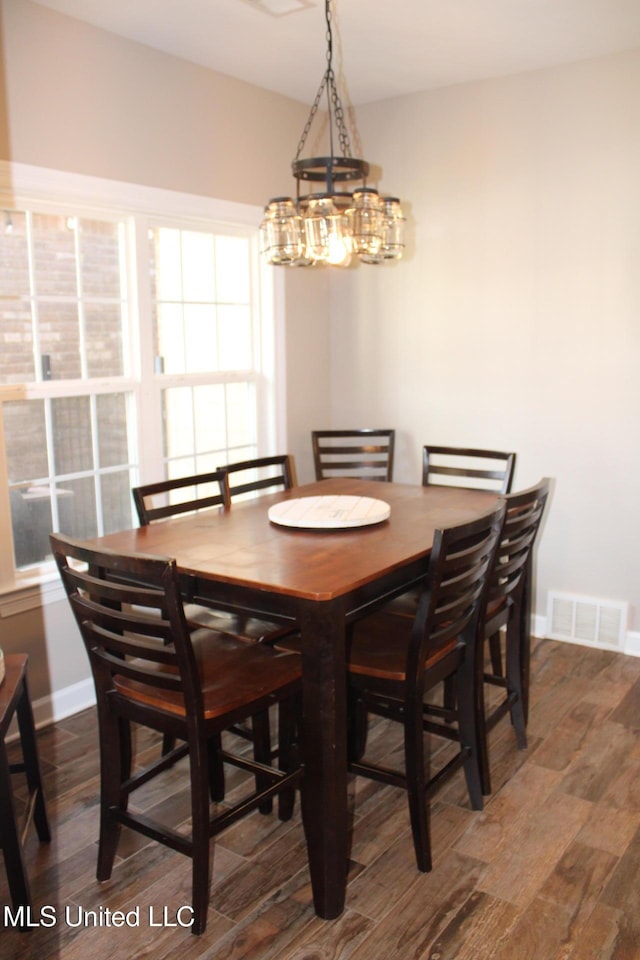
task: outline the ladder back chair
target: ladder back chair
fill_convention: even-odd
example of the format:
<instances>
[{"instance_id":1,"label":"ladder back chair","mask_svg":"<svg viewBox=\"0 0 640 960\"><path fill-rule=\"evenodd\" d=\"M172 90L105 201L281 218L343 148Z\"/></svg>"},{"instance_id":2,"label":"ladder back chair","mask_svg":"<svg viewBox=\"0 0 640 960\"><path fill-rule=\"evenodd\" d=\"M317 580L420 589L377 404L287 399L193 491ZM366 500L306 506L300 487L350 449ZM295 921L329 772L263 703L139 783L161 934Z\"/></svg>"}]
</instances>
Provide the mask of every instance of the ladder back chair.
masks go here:
<instances>
[{"instance_id":1,"label":"ladder back chair","mask_svg":"<svg viewBox=\"0 0 640 960\"><path fill-rule=\"evenodd\" d=\"M220 468L213 472L180 478L173 478L133 488L132 493L141 526L185 513L216 507L226 510L232 506L227 468ZM248 642L271 642L281 637L289 635L294 629L292 625L283 626L253 615L249 612L228 611L220 608L212 608L199 602L191 602L184 608L190 626L201 626L221 631ZM275 754L271 749L271 732L268 714L262 714L255 717L252 725L234 724L230 729L239 736L254 743L256 759L262 761L272 758ZM174 748L174 742L168 735L163 744L163 753L167 754ZM219 774L221 778L218 790L220 797L224 798L224 780L220 769ZM267 798L261 808L261 812L268 812L271 808L271 801ZM178 499L173 497L178 491Z\"/></svg>"},{"instance_id":2,"label":"ladder back chair","mask_svg":"<svg viewBox=\"0 0 640 960\"><path fill-rule=\"evenodd\" d=\"M393 473L395 429L366 429L349 430L312 430L312 444L316 481L335 476L377 480L391 482Z\"/></svg>"},{"instance_id":3,"label":"ladder back chair","mask_svg":"<svg viewBox=\"0 0 640 960\"><path fill-rule=\"evenodd\" d=\"M481 674L479 686L479 755L483 794L491 794L491 785L488 744L488 733L505 714L509 711L519 749L526 749L526 708L528 696L529 658L529 624L524 622L526 613L523 603L524 592L531 569L533 551L548 497L550 481L545 477L540 483L524 491L507 496L505 520L493 570L490 576L486 614L479 624L481 650L488 644L491 657L491 670L485 673L485 658L482 652L478 658L478 666ZM485 699L486 686L501 687L505 694L487 710ZM503 662L501 647L501 633L504 632L505 654Z\"/></svg>"},{"instance_id":4,"label":"ladder back chair","mask_svg":"<svg viewBox=\"0 0 640 960\"><path fill-rule=\"evenodd\" d=\"M173 478L132 488L132 493L141 527L153 521L216 506L227 509L231 506L227 476L224 471L218 470L213 472L178 478Z\"/></svg>"},{"instance_id":5,"label":"ladder back chair","mask_svg":"<svg viewBox=\"0 0 640 960\"><path fill-rule=\"evenodd\" d=\"M193 934L205 931L209 893L210 838L278 793L287 800L280 810L280 819L291 817L294 791L302 772L294 756L293 741L300 698L300 658L259 644L247 644L211 629L190 630L184 613L175 559L100 551L59 535L51 535L52 550L88 654L96 690L101 761L100 816L97 877L102 882L111 876L122 824L191 858ZM184 757L188 758L191 828L188 834L129 807L129 798L137 789ZM273 702L281 705L288 721L281 725L278 768L221 750L220 736L233 723L265 713ZM215 769L227 762L255 775L255 789L237 803L210 811L210 795L217 801ZM180 744L142 769L133 769L129 727L134 721Z\"/></svg>"},{"instance_id":6,"label":"ladder back chair","mask_svg":"<svg viewBox=\"0 0 640 960\"><path fill-rule=\"evenodd\" d=\"M425 445L423 449L423 485L448 485L491 490L502 495L509 493L512 485L516 459L516 453L470 448L462 448L445 446Z\"/></svg>"},{"instance_id":7,"label":"ladder back chair","mask_svg":"<svg viewBox=\"0 0 640 960\"><path fill-rule=\"evenodd\" d=\"M423 486L451 486L476 489L485 489L504 495L510 491L516 462L516 453L445 446L424 445L423 450ZM392 601L390 606L394 613L402 613L411 617L415 615L419 592L413 589Z\"/></svg>"},{"instance_id":8,"label":"ladder back chair","mask_svg":"<svg viewBox=\"0 0 640 960\"><path fill-rule=\"evenodd\" d=\"M295 464L292 456L285 454L259 458L232 463L220 468L227 472L231 501L251 493L277 489L288 490L296 486Z\"/></svg>"},{"instance_id":9,"label":"ladder back chair","mask_svg":"<svg viewBox=\"0 0 640 960\"><path fill-rule=\"evenodd\" d=\"M132 493L141 526L160 520L213 507L228 510L231 506L231 501L228 474L224 467L213 472L180 478L174 478L133 488ZM187 609L187 616L190 621L215 628L252 642L265 640L270 634L281 635L281 626L249 614L205 607L201 604L191 603ZM177 491L178 497L173 498Z\"/></svg>"},{"instance_id":10,"label":"ladder back chair","mask_svg":"<svg viewBox=\"0 0 640 960\"><path fill-rule=\"evenodd\" d=\"M291 455L284 454L235 462L219 468L227 473L231 503L237 499L243 499L254 492L272 491L276 489L288 490L293 488L297 482L294 459ZM242 620L237 615L232 627L248 638L259 640L273 645L277 640L299 638L299 633L293 625L281 626L261 620L249 619ZM248 740L255 742L256 737L260 737L264 749L268 750L271 740L270 729L268 725L261 728L244 724L235 724L231 731ZM299 651L299 644L294 643L290 649Z\"/></svg>"},{"instance_id":11,"label":"ladder back chair","mask_svg":"<svg viewBox=\"0 0 640 960\"><path fill-rule=\"evenodd\" d=\"M23 843L31 823L35 824L38 837L41 842L49 842L50 832L42 786L33 716L27 681L27 666L28 658L26 654L6 654L3 664L5 677L0 684L0 848L3 853L9 889L13 907L16 912L21 908L31 908L32 904L27 868L23 852ZM14 800L12 776L18 773L25 773L28 793L25 813L20 816ZM22 760L14 763L9 761L6 740L13 718L17 717Z\"/></svg>"},{"instance_id":12,"label":"ladder back chair","mask_svg":"<svg viewBox=\"0 0 640 960\"><path fill-rule=\"evenodd\" d=\"M419 871L431 870L428 800L438 785L463 765L472 807L481 810L483 802L477 752L476 705L477 669L475 663L478 618L486 601L488 574L492 568L505 509L503 504L478 520L436 532L425 584L414 620L384 610L354 624L348 655L348 677L351 719L373 713L402 724L404 735L404 770L393 770L363 759L352 736L349 769L357 774L403 788L407 792L414 849ZM458 752L436 772L427 776L424 757L424 732L458 742ZM457 697L451 709L426 703L427 693L446 678L455 678Z\"/></svg>"}]
</instances>

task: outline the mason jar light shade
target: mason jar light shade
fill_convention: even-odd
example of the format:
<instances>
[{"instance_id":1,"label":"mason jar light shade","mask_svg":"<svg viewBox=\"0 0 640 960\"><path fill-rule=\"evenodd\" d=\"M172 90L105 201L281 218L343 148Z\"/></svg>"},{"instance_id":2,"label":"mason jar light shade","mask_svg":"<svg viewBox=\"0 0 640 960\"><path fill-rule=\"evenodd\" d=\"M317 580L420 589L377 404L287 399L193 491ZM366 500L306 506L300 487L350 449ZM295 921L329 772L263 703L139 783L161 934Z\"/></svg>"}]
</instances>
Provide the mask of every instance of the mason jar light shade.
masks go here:
<instances>
[{"instance_id":1,"label":"mason jar light shade","mask_svg":"<svg viewBox=\"0 0 640 960\"><path fill-rule=\"evenodd\" d=\"M380 198L376 189L366 186L370 168L368 161L352 156L349 131L333 68L332 0L324 0L327 48L326 68L301 136L290 168L297 183L296 200L280 197L269 201L260 229L260 247L263 258L269 264L299 267L319 264L347 266L353 254L364 263L381 264L401 259L404 247L404 220L397 198ZM303 150L323 96L326 96L328 138L331 153L324 156L305 156ZM334 152L334 143L339 144L339 153Z\"/></svg>"},{"instance_id":2,"label":"mason jar light shade","mask_svg":"<svg viewBox=\"0 0 640 960\"><path fill-rule=\"evenodd\" d=\"M381 201L383 208L383 222L382 243L379 251L383 260L397 260L402 258L404 247L404 226L406 219L403 215L398 198L392 197L384 197Z\"/></svg>"},{"instance_id":3,"label":"mason jar light shade","mask_svg":"<svg viewBox=\"0 0 640 960\"><path fill-rule=\"evenodd\" d=\"M334 265L346 265L350 258L351 248L345 228L344 215L338 211L330 197L320 196L309 200L308 208L304 217L304 223L306 239L306 255L309 259Z\"/></svg>"},{"instance_id":4,"label":"mason jar light shade","mask_svg":"<svg viewBox=\"0 0 640 960\"><path fill-rule=\"evenodd\" d=\"M281 197L272 199L265 209L265 215L260 228L260 240L262 252L268 263L276 265L292 264L303 258L304 250L302 222L292 198Z\"/></svg>"},{"instance_id":5,"label":"mason jar light shade","mask_svg":"<svg viewBox=\"0 0 640 960\"><path fill-rule=\"evenodd\" d=\"M360 256L376 256L380 250L382 244L384 227L383 206L376 190L372 188L364 188L353 192L353 206L347 213L353 252Z\"/></svg>"}]
</instances>

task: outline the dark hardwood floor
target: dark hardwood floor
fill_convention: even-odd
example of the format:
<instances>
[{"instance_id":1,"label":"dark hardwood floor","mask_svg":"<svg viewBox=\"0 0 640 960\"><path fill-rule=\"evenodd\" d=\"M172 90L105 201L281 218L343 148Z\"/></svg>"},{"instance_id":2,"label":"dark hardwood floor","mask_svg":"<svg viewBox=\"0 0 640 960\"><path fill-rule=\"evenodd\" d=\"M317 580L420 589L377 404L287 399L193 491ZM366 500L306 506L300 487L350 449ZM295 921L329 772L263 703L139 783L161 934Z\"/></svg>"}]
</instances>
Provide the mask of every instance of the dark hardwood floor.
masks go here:
<instances>
[{"instance_id":1,"label":"dark hardwood floor","mask_svg":"<svg viewBox=\"0 0 640 960\"><path fill-rule=\"evenodd\" d=\"M461 775L445 786L432 804L434 871L423 876L415 869L404 793L387 786L352 778L353 832L346 911L335 921L320 921L313 912L299 808L290 824L256 813L223 834L211 845L213 870L208 928L200 939L175 923L180 906L190 904L190 860L124 831L111 881L96 882L98 759L94 712L87 711L39 732L39 741L53 840L47 847L30 835L26 851L37 920L49 922L24 933L11 929L5 873L0 866L0 957L4 960L94 960L178 957L182 960L489 960L640 960L640 659L544 640L534 644L528 751L519 753L507 719L492 733L491 748L494 791L481 814L470 810ZM149 786L137 804L188 826L188 804L183 763ZM372 727L371 744L379 756L398 754L399 733L383 720ZM158 751L157 741L137 740L137 752ZM115 910L124 912L125 926L107 926ZM243 773L230 774L231 788L240 790Z\"/></svg>"}]
</instances>

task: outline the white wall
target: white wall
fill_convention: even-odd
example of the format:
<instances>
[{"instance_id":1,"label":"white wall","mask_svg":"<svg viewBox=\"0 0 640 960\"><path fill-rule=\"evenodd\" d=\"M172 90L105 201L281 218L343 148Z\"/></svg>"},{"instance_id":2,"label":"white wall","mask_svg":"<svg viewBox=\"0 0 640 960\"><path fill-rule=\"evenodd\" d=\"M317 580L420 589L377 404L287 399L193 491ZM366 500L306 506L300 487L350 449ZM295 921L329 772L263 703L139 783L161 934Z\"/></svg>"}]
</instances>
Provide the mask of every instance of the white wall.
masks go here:
<instances>
[{"instance_id":1,"label":"white wall","mask_svg":"<svg viewBox=\"0 0 640 960\"><path fill-rule=\"evenodd\" d=\"M538 554L537 612L544 615L549 588L631 603L630 630L640 630L640 389L638 372L640 359L640 51L570 66L440 90L373 105L357 112L365 157L384 166L383 190L400 195L409 216L410 243L405 261L391 268L361 267L331 277L333 425L395 426L400 431L396 479L420 482L420 445L427 442L516 450L518 457L515 490L550 475L556 483Z\"/></svg>"}]
</instances>

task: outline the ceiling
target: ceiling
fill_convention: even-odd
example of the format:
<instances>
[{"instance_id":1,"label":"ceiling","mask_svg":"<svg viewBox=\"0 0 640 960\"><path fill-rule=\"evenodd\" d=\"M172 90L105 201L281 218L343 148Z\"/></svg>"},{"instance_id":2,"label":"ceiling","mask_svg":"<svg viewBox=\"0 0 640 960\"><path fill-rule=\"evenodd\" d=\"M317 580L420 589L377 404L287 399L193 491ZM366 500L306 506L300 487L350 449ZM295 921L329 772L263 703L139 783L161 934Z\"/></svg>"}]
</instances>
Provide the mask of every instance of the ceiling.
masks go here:
<instances>
[{"instance_id":1,"label":"ceiling","mask_svg":"<svg viewBox=\"0 0 640 960\"><path fill-rule=\"evenodd\" d=\"M347 102L357 105L441 86L536 69L640 47L640 0L396 0L333 0L334 70L339 77L343 64L346 81L339 87ZM43 5L128 38L305 103L312 102L326 66L324 0L38 0Z\"/></svg>"}]
</instances>

